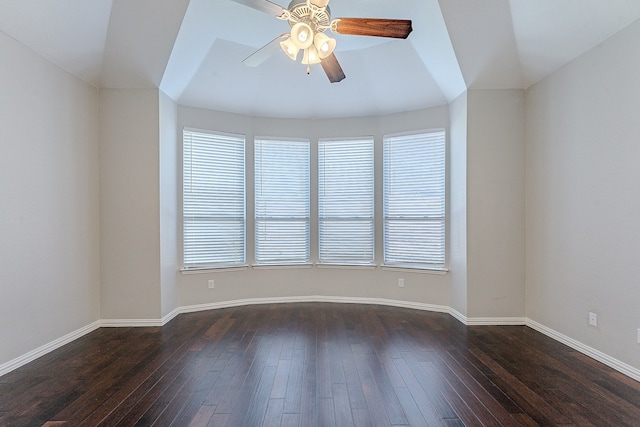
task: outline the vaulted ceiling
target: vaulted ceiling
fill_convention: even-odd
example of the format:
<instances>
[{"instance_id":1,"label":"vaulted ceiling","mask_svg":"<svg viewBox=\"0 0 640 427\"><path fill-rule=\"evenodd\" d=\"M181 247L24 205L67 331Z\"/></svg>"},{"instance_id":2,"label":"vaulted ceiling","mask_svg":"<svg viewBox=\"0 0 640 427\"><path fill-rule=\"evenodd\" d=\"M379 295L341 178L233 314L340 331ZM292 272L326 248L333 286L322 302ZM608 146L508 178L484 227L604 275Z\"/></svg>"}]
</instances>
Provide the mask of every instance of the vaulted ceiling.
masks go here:
<instances>
[{"instance_id":1,"label":"vaulted ceiling","mask_svg":"<svg viewBox=\"0 0 640 427\"><path fill-rule=\"evenodd\" d=\"M313 66L309 76L304 65L292 61L280 52L256 68L246 67L240 62L268 42L289 29L286 22L230 0L1 0L0 5L0 30L76 76L99 88L159 88L182 105L269 117L312 118L363 116L405 111L445 104L467 89L527 88L640 18L640 0L330 0L332 16L412 19L414 30L406 40L344 35L335 35L337 46L335 53L347 77L343 82L331 84L320 66ZM289 5L279 0L273 1L284 7Z\"/></svg>"}]
</instances>

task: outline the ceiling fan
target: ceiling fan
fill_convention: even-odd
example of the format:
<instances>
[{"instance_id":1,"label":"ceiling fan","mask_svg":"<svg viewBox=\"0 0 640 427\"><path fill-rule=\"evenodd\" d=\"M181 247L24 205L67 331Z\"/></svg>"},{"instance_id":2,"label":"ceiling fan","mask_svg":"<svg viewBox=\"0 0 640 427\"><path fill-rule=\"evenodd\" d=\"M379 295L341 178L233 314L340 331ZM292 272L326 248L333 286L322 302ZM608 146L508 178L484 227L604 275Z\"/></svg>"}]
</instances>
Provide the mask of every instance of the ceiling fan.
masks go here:
<instances>
[{"instance_id":1,"label":"ceiling fan","mask_svg":"<svg viewBox=\"0 0 640 427\"><path fill-rule=\"evenodd\" d=\"M270 57L281 48L289 58L296 61L301 50L303 53L301 63L307 65L307 75L310 71L310 65L320 63L331 83L339 82L346 77L334 53L336 40L326 35L325 30L330 29L333 33L340 34L370 36L406 39L413 29L411 20L369 18L339 18L331 19L331 13L328 4L330 0L292 0L286 9L268 0L232 0L236 2L273 16L279 19L288 21L291 28L290 32L282 34L261 48L243 61L245 65L256 67Z\"/></svg>"}]
</instances>

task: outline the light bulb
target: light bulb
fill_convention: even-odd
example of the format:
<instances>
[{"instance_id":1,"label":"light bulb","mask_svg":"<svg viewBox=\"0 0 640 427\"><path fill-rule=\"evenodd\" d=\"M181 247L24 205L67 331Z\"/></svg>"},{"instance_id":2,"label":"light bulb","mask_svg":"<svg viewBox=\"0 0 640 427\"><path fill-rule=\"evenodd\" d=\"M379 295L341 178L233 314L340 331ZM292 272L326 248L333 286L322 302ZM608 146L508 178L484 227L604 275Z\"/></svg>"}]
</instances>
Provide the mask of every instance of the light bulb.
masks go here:
<instances>
[{"instance_id":1,"label":"light bulb","mask_svg":"<svg viewBox=\"0 0 640 427\"><path fill-rule=\"evenodd\" d=\"M295 61L297 59L298 53L300 49L296 46L292 39L289 38L282 42L280 44L285 54L291 59Z\"/></svg>"},{"instance_id":2,"label":"light bulb","mask_svg":"<svg viewBox=\"0 0 640 427\"><path fill-rule=\"evenodd\" d=\"M292 28L291 33L291 39L298 49L305 49L312 45L314 41L314 37L313 30L309 25L303 22L297 22Z\"/></svg>"},{"instance_id":3,"label":"light bulb","mask_svg":"<svg viewBox=\"0 0 640 427\"><path fill-rule=\"evenodd\" d=\"M316 64L321 62L321 58L319 57L318 52L314 45L304 51L304 53L302 63L306 65L311 64Z\"/></svg>"},{"instance_id":4,"label":"light bulb","mask_svg":"<svg viewBox=\"0 0 640 427\"><path fill-rule=\"evenodd\" d=\"M336 40L327 36L324 33L320 32L314 35L314 44L317 49L319 58L323 59L327 57L332 54L335 48L336 44Z\"/></svg>"}]
</instances>

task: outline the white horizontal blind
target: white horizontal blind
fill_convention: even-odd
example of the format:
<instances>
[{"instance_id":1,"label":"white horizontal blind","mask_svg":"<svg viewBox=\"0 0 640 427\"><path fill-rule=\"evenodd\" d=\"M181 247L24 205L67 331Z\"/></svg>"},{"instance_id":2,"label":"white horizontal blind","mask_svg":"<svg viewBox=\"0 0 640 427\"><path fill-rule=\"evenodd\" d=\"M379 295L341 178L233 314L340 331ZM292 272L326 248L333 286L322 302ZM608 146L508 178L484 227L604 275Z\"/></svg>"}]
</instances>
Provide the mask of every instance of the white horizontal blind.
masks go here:
<instances>
[{"instance_id":1,"label":"white horizontal blind","mask_svg":"<svg viewBox=\"0 0 640 427\"><path fill-rule=\"evenodd\" d=\"M310 157L309 141L256 139L255 144L255 251L256 265L306 264L310 262Z\"/></svg>"},{"instance_id":2,"label":"white horizontal blind","mask_svg":"<svg viewBox=\"0 0 640 427\"><path fill-rule=\"evenodd\" d=\"M445 268L445 131L438 131L412 135L385 137L383 143L383 204L384 226L384 262L388 265L403 265L427 268Z\"/></svg>"},{"instance_id":3,"label":"white horizontal blind","mask_svg":"<svg viewBox=\"0 0 640 427\"><path fill-rule=\"evenodd\" d=\"M237 266L245 264L245 140L243 136L208 133L190 130L183 130L183 262L185 268Z\"/></svg>"},{"instance_id":4,"label":"white horizontal blind","mask_svg":"<svg viewBox=\"0 0 640 427\"><path fill-rule=\"evenodd\" d=\"M374 263L374 139L358 139L356 140L320 140L318 150L318 181L319 237L319 263L364 265Z\"/></svg>"}]
</instances>

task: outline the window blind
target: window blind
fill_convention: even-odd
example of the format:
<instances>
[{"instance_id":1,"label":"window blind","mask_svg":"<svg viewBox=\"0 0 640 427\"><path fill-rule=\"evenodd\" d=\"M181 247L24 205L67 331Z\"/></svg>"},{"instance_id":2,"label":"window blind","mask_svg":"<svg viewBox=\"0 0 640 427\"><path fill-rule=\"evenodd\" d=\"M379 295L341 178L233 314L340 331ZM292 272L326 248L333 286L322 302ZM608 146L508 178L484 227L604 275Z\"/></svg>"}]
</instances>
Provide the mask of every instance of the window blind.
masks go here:
<instances>
[{"instance_id":1,"label":"window blind","mask_svg":"<svg viewBox=\"0 0 640 427\"><path fill-rule=\"evenodd\" d=\"M245 140L243 136L235 135L216 134L184 129L183 135L183 264L185 268L236 266L245 264Z\"/></svg>"},{"instance_id":2,"label":"window blind","mask_svg":"<svg viewBox=\"0 0 640 427\"><path fill-rule=\"evenodd\" d=\"M441 269L445 267L445 131L438 131L412 135L385 137L383 143L383 174L384 260L386 265L408 266Z\"/></svg>"},{"instance_id":3,"label":"window blind","mask_svg":"<svg viewBox=\"0 0 640 427\"><path fill-rule=\"evenodd\" d=\"M310 201L309 142L298 140L284 140L256 139L255 144L255 260L257 265L304 264L310 262Z\"/></svg>"},{"instance_id":4,"label":"window blind","mask_svg":"<svg viewBox=\"0 0 640 427\"><path fill-rule=\"evenodd\" d=\"M374 263L374 139L355 139L353 140L320 140L318 148L318 199L319 221L319 263L365 265Z\"/></svg>"}]
</instances>

